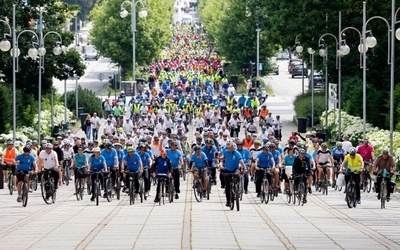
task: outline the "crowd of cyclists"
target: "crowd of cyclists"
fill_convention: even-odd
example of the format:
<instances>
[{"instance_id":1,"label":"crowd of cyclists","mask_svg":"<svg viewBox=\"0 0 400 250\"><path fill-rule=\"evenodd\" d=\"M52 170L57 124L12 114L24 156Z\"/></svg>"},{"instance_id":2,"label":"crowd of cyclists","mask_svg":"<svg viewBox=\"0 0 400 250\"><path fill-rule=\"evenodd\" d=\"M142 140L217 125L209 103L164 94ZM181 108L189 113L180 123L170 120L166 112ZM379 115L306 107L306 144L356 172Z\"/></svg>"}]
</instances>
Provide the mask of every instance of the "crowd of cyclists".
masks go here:
<instances>
[{"instance_id":1,"label":"crowd of cyclists","mask_svg":"<svg viewBox=\"0 0 400 250\"><path fill-rule=\"evenodd\" d=\"M6 179L8 167L15 174L12 181L5 179L6 182L14 182L18 188L17 202L21 202L20 182L31 171L38 175L44 169L51 169L56 189L70 180L63 177L67 168L73 169L71 177L85 179L85 186L99 173L108 173L114 186L121 185L124 191L129 190L129 176L126 172L134 172L134 191L139 193L139 179L144 178L144 192L146 197L151 195L152 180L160 176L168 176L167 183L173 182L175 199L179 199L181 178L184 178L187 172L193 172L194 179L202 178L205 192L209 181L216 186L219 178L221 188L225 188L226 206L231 206L230 173L242 174L244 179L243 193L249 193L249 183L254 182L256 195L261 196L261 184L264 178L268 178L278 192L286 192L289 180L294 180L295 189L299 185L297 176L306 174L307 178L303 179L309 194L312 194L312 185L322 186L323 173L327 174L328 186L335 188L337 175L347 169L346 182L352 176L356 183L357 202L361 203L360 188L363 182L362 175L365 171L378 174L384 169L389 173L394 173L396 167L393 158L385 149L380 156L375 157L373 148L366 139L356 147L353 147L346 136L329 151L327 143L316 137L315 133L306 133L304 137L294 130L286 142L282 140L282 123L279 115L273 116L266 105L267 101L261 102L254 94L235 96L235 88L230 85L222 71L221 60L212 50L201 26L194 23L172 25L173 33L172 45L163 51L163 57L150 67L150 72L157 85L133 97L128 102L124 96L119 100L107 104L115 107L122 102L127 109L114 108L108 109L106 120L102 131L99 131L99 119L95 113L91 119L92 131L82 138L75 137L70 130L52 140L34 141L27 141L22 149L17 149L12 141L8 142L1 159ZM158 202L160 186L158 181L154 202ZM376 188L378 192L382 176L378 175ZM392 189L388 189L387 197L389 201ZM122 177L120 183L116 183L117 175ZM95 201L94 191L90 200ZM95 182L91 181L93 191ZM308 202L305 195L303 202Z\"/></svg>"}]
</instances>

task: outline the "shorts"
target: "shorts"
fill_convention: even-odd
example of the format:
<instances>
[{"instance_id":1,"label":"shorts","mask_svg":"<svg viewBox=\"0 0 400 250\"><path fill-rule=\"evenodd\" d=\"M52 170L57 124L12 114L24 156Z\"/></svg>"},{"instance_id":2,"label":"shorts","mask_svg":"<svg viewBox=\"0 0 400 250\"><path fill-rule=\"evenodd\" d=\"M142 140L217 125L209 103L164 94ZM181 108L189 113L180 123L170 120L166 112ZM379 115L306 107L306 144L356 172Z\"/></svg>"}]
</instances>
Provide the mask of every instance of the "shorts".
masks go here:
<instances>
[{"instance_id":1,"label":"shorts","mask_svg":"<svg viewBox=\"0 0 400 250\"><path fill-rule=\"evenodd\" d=\"M17 183L22 182L24 178L28 173L29 175L29 170L25 170L23 171L19 171L19 172L15 174L17 179Z\"/></svg>"},{"instance_id":2,"label":"shorts","mask_svg":"<svg viewBox=\"0 0 400 250\"><path fill-rule=\"evenodd\" d=\"M78 167L80 168L75 168L75 178L79 178L83 179L87 177L87 168L85 167Z\"/></svg>"},{"instance_id":3,"label":"shorts","mask_svg":"<svg viewBox=\"0 0 400 250\"><path fill-rule=\"evenodd\" d=\"M10 168L13 175L15 175L16 171L16 166L14 165L3 165L3 171L7 171L8 169L9 168Z\"/></svg>"},{"instance_id":4,"label":"shorts","mask_svg":"<svg viewBox=\"0 0 400 250\"><path fill-rule=\"evenodd\" d=\"M198 175L198 177L203 177L203 178L207 176L208 173L206 172L208 172L206 168L203 168L199 169L201 168L196 168L194 172L195 175Z\"/></svg>"}]
</instances>

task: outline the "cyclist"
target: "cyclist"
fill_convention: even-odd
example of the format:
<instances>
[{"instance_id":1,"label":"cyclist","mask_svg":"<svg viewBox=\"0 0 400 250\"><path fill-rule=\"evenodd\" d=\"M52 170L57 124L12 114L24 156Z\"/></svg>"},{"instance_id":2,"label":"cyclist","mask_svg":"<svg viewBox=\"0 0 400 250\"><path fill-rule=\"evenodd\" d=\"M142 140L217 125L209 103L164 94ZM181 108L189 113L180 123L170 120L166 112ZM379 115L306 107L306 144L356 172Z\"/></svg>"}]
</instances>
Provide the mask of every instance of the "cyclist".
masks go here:
<instances>
[{"instance_id":1,"label":"cyclist","mask_svg":"<svg viewBox=\"0 0 400 250\"><path fill-rule=\"evenodd\" d=\"M15 163L15 159L18 154L17 150L14 146L14 143L11 141L7 141L7 146L3 151L2 155L1 164L3 167L3 175L5 179L5 182L12 181L14 182L14 186L15 188L16 177L12 177L15 179L11 180L8 180L7 170L8 166L7 165L11 166L11 171L14 176L15 172L15 168L16 170Z\"/></svg>"},{"instance_id":2,"label":"cyclist","mask_svg":"<svg viewBox=\"0 0 400 250\"><path fill-rule=\"evenodd\" d=\"M170 159L167 156L167 154L165 150L163 148L160 153L160 156L155 159L153 168L154 168L158 176L159 175L165 174L169 177L171 176L172 166ZM155 203L159 202L159 199L158 194L160 190L160 182L157 182L156 196L155 197L154 201ZM169 178L167 178L166 183L168 186L169 184Z\"/></svg>"},{"instance_id":3,"label":"cyclist","mask_svg":"<svg viewBox=\"0 0 400 250\"><path fill-rule=\"evenodd\" d=\"M18 155L15 159L16 165L17 163L16 171L18 171L16 175L17 183L17 189L18 193L17 202L21 202L22 201L21 196L21 188L24 177L30 172L28 171L33 169L36 174L37 172L37 168L36 161L34 157L30 152L31 151L30 147L24 147L23 149L23 153ZM28 180L28 186L30 186L30 180Z\"/></svg>"},{"instance_id":4,"label":"cyclist","mask_svg":"<svg viewBox=\"0 0 400 250\"><path fill-rule=\"evenodd\" d=\"M106 172L107 170L106 159L101 155L100 154L101 149L98 147L97 147L93 149L93 156L89 158L88 164L89 166L89 170L91 174L92 184L92 190L94 190L95 186L95 182L93 181L94 177L94 175L100 172ZM93 201L95 200L95 194L96 193L92 192L92 196L90 200ZM101 182L103 182L102 179Z\"/></svg>"},{"instance_id":5,"label":"cyclist","mask_svg":"<svg viewBox=\"0 0 400 250\"><path fill-rule=\"evenodd\" d=\"M318 171L318 184L319 186L322 182L322 176L323 172L322 165L325 165L326 169L328 182L328 186L330 186L330 168L328 168L334 164L332 164L334 161L332 155L330 151L327 147L327 145L326 143L322 143L321 145L321 149L317 151L317 155L316 159Z\"/></svg>"},{"instance_id":6,"label":"cyclist","mask_svg":"<svg viewBox=\"0 0 400 250\"><path fill-rule=\"evenodd\" d=\"M71 145L69 141L62 146L63 156L64 157L62 163L63 168L61 170L62 173L61 173L63 176L66 167L74 167L72 166L74 153L72 146L71 148ZM69 163L69 166L67 166L67 163ZM70 180L72 180L72 177L70 177ZM61 163L60 164L61 166Z\"/></svg>"},{"instance_id":7,"label":"cyclist","mask_svg":"<svg viewBox=\"0 0 400 250\"><path fill-rule=\"evenodd\" d=\"M110 173L112 181L112 183L115 183L116 171L116 170L119 166L118 159L117 151L113 148L112 149L112 145L110 142L106 142L108 143L105 143L105 150L104 148L101 152L101 156L103 156L106 162L107 168L108 169L109 169L111 173ZM104 193L104 198L106 198L106 193Z\"/></svg>"},{"instance_id":8,"label":"cyclist","mask_svg":"<svg viewBox=\"0 0 400 250\"><path fill-rule=\"evenodd\" d=\"M214 140L210 138L206 138L207 139L205 141L206 145L201 147L201 151L206 154L209 168L211 172L211 177L210 181L212 181L215 186L217 184L216 177L216 171L215 156L217 151L218 151L216 147L214 145Z\"/></svg>"},{"instance_id":9,"label":"cyclist","mask_svg":"<svg viewBox=\"0 0 400 250\"><path fill-rule=\"evenodd\" d=\"M166 150L168 158L170 159L172 166L173 170L172 175L174 179L174 185L176 194L175 195L175 199L179 199L180 187L180 170L183 164L183 161L182 152L177 149L178 148L178 144L174 141L172 141L171 144L171 148Z\"/></svg>"},{"instance_id":10,"label":"cyclist","mask_svg":"<svg viewBox=\"0 0 400 250\"><path fill-rule=\"evenodd\" d=\"M269 147L269 151L272 155L274 160L274 165L272 168L272 172L274 176L276 186L274 187L279 190L280 190L279 185L279 179L281 164L283 160L282 156L279 151L278 151L275 143L271 142L268 147Z\"/></svg>"},{"instance_id":11,"label":"cyclist","mask_svg":"<svg viewBox=\"0 0 400 250\"><path fill-rule=\"evenodd\" d=\"M138 172L140 173L135 173L134 177L135 193L137 194L139 191L139 176L143 171L143 166L141 158L139 154L135 152L134 151L133 147L129 147L127 150L128 154L124 156L122 163L121 172L122 173L124 173L126 169L132 172ZM127 174L125 177L126 188L129 190L129 177Z\"/></svg>"},{"instance_id":12,"label":"cyclist","mask_svg":"<svg viewBox=\"0 0 400 250\"><path fill-rule=\"evenodd\" d=\"M255 162L258 155L259 154L262 152L263 152L262 143L260 140L256 140L253 145L250 149L251 159L251 166L250 171L251 181L255 180L254 179L255 171Z\"/></svg>"},{"instance_id":13,"label":"cyclist","mask_svg":"<svg viewBox=\"0 0 400 250\"><path fill-rule=\"evenodd\" d=\"M285 185L285 189L283 190L286 190L289 184L289 180L290 176L288 176L287 169L291 168L291 169L293 168L293 164L296 157L296 156L294 153L295 148L291 147L292 148L288 148L286 152L287 152L283 159L282 166L286 167L282 170L281 179L285 181L284 187Z\"/></svg>"},{"instance_id":14,"label":"cyclist","mask_svg":"<svg viewBox=\"0 0 400 250\"><path fill-rule=\"evenodd\" d=\"M55 184L55 189L62 185L61 176L61 172L59 169L59 163L56 152L52 150L53 146L50 142L45 145L45 149L40 152L39 157L39 161L38 165L39 169L44 168L48 170L53 170L53 172L52 172ZM47 200L50 197L46 197Z\"/></svg>"},{"instance_id":15,"label":"cyclist","mask_svg":"<svg viewBox=\"0 0 400 250\"><path fill-rule=\"evenodd\" d=\"M191 156L191 162L193 163L191 169L194 175L194 180L197 180L199 177L203 179L203 188L204 192L206 191L208 186L207 175L208 159L205 153L200 150L202 149L198 146L194 146L194 152Z\"/></svg>"},{"instance_id":16,"label":"cyclist","mask_svg":"<svg viewBox=\"0 0 400 250\"><path fill-rule=\"evenodd\" d=\"M383 149L381 155L378 156L374 162L373 167L375 173L373 174L377 175L375 189L378 194L377 198L380 199L380 186L383 179L384 178L386 178L388 184L387 193L387 201L391 200L390 199L390 193L391 193L393 189L391 183L390 178L392 175L396 170L396 165L394 159L389 153L387 149ZM385 168L388 174L386 177L383 177L381 173Z\"/></svg>"},{"instance_id":17,"label":"cyclist","mask_svg":"<svg viewBox=\"0 0 400 250\"><path fill-rule=\"evenodd\" d=\"M147 152L146 151L147 149L145 145L144 144L140 144L142 145L139 145L139 155L141 159L143 167L143 172L145 173L144 178L144 187L146 195L147 197L150 190L150 171L149 166L153 165L152 164L151 155Z\"/></svg>"},{"instance_id":18,"label":"cyclist","mask_svg":"<svg viewBox=\"0 0 400 250\"><path fill-rule=\"evenodd\" d=\"M294 177L294 189L297 190L297 187L299 183L299 180L298 175L305 174L309 175L309 179L310 178L312 174L311 165L311 161L310 159L307 155L306 157L306 153L305 149L301 148L300 150L299 148L299 154L294 160L293 164L292 173ZM307 194L305 191L303 202L306 204L307 200L306 198ZM304 182L306 188L307 186L307 179L304 179ZM310 189L310 187L307 188Z\"/></svg>"},{"instance_id":19,"label":"cyclist","mask_svg":"<svg viewBox=\"0 0 400 250\"><path fill-rule=\"evenodd\" d=\"M244 172L246 168L241 155L238 151L234 149L234 145L233 142L229 141L226 146L226 149L222 151L222 156L217 158L220 160L225 160L224 165L220 167L226 173L236 173L240 165L241 168ZM230 207L230 189L231 177L227 175L224 177L225 193L227 201L226 206Z\"/></svg>"},{"instance_id":20,"label":"cyclist","mask_svg":"<svg viewBox=\"0 0 400 250\"><path fill-rule=\"evenodd\" d=\"M73 164L74 168L75 184L75 189L76 187L76 179L79 178L83 179L84 184L86 187L86 177L87 173L88 159L87 155L83 153L84 149L84 146L82 145L78 147L78 152L76 153L74 159L73 157L74 162Z\"/></svg>"},{"instance_id":21,"label":"cyclist","mask_svg":"<svg viewBox=\"0 0 400 250\"><path fill-rule=\"evenodd\" d=\"M336 173L338 164L340 164L343 160L346 154L345 150L342 147L342 142L337 142L336 145L337 146L332 149L332 154L334 162L334 166L332 168L332 182L333 180L332 187L334 188L336 185Z\"/></svg>"},{"instance_id":22,"label":"cyclist","mask_svg":"<svg viewBox=\"0 0 400 250\"><path fill-rule=\"evenodd\" d=\"M269 153L269 148L267 144L262 147L263 151L262 152L258 154L255 160L255 181L257 197L260 197L261 193L261 185L263 181L266 168L267 169L272 169L271 173L274 174L273 170L275 166L274 157L270 151ZM272 180L270 175L266 175L270 184Z\"/></svg>"},{"instance_id":23,"label":"cyclist","mask_svg":"<svg viewBox=\"0 0 400 250\"><path fill-rule=\"evenodd\" d=\"M363 144L357 147L357 153L360 154L364 161L365 162L373 162L374 160L374 149L367 139L363 139ZM368 164L369 166L368 172L372 172L372 164Z\"/></svg>"},{"instance_id":24,"label":"cyclist","mask_svg":"<svg viewBox=\"0 0 400 250\"><path fill-rule=\"evenodd\" d=\"M237 147L237 151L241 154L243 161L246 167L246 171L243 174L244 182L244 186L243 188L246 195L248 192L249 175L248 173L249 169L249 165L251 157L250 151L246 148L243 147L243 140L238 139L236 143Z\"/></svg>"},{"instance_id":25,"label":"cyclist","mask_svg":"<svg viewBox=\"0 0 400 250\"><path fill-rule=\"evenodd\" d=\"M360 189L360 173L362 170L364 166L363 158L359 153L358 155L356 148L353 147L349 149L349 153L344 159L344 160L341 165L340 170L341 171L343 171L345 164L347 163L348 168L349 172L345 175L346 186L352 174L353 178L353 179L355 183L356 195L356 199L358 204L361 204Z\"/></svg>"}]
</instances>

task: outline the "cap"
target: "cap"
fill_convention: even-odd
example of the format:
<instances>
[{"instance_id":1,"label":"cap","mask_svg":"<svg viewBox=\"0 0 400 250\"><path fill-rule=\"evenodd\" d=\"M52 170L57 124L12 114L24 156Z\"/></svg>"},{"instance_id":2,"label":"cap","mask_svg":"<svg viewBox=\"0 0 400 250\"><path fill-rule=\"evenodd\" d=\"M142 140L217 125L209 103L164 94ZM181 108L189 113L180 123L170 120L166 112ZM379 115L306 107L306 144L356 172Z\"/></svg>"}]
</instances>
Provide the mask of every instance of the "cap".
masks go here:
<instances>
[{"instance_id":1,"label":"cap","mask_svg":"<svg viewBox=\"0 0 400 250\"><path fill-rule=\"evenodd\" d=\"M388 149L383 149L382 152L382 154L387 154L385 155L389 154L389 153Z\"/></svg>"},{"instance_id":2,"label":"cap","mask_svg":"<svg viewBox=\"0 0 400 250\"><path fill-rule=\"evenodd\" d=\"M50 143L47 143L45 146L45 148L52 148L54 146Z\"/></svg>"},{"instance_id":3,"label":"cap","mask_svg":"<svg viewBox=\"0 0 400 250\"><path fill-rule=\"evenodd\" d=\"M7 145L14 145L14 144L10 139L8 142L7 140ZM46 140L46 142L47 142L47 141Z\"/></svg>"},{"instance_id":4,"label":"cap","mask_svg":"<svg viewBox=\"0 0 400 250\"><path fill-rule=\"evenodd\" d=\"M127 152L134 152L134 151L133 147L128 147L127 150Z\"/></svg>"},{"instance_id":5,"label":"cap","mask_svg":"<svg viewBox=\"0 0 400 250\"><path fill-rule=\"evenodd\" d=\"M305 149L299 149L299 154L305 154L306 153Z\"/></svg>"},{"instance_id":6,"label":"cap","mask_svg":"<svg viewBox=\"0 0 400 250\"><path fill-rule=\"evenodd\" d=\"M93 152L100 152L101 151L99 147L97 147L93 149Z\"/></svg>"},{"instance_id":7,"label":"cap","mask_svg":"<svg viewBox=\"0 0 400 250\"><path fill-rule=\"evenodd\" d=\"M160 152L161 155L166 155L166 152L163 148Z\"/></svg>"}]
</instances>

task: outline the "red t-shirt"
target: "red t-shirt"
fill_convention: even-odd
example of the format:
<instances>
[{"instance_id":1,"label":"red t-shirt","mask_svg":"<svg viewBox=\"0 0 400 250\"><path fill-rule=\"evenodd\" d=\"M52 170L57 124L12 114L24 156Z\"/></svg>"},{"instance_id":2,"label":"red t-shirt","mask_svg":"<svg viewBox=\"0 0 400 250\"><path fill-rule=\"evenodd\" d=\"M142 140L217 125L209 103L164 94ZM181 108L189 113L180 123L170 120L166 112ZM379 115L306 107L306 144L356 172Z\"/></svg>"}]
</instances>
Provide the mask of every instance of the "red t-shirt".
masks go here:
<instances>
[{"instance_id":1,"label":"red t-shirt","mask_svg":"<svg viewBox=\"0 0 400 250\"><path fill-rule=\"evenodd\" d=\"M361 155L364 161L368 161L372 160L372 153L374 152L374 148L370 145L364 146L366 145L362 145L358 147L357 152L358 153Z\"/></svg>"}]
</instances>

